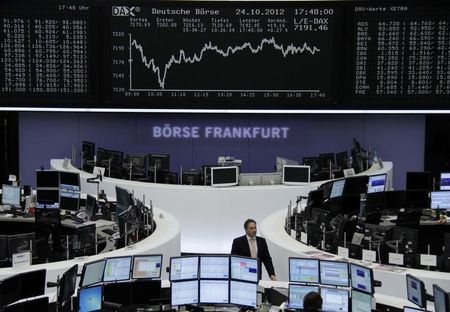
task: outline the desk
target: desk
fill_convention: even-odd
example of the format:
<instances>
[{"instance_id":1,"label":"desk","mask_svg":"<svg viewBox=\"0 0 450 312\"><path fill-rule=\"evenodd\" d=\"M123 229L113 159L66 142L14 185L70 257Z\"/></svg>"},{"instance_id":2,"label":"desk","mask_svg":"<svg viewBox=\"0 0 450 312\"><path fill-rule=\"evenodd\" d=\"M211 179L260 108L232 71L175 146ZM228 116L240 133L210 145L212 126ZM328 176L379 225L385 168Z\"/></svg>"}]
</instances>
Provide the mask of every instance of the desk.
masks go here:
<instances>
[{"instance_id":1,"label":"desk","mask_svg":"<svg viewBox=\"0 0 450 312\"><path fill-rule=\"evenodd\" d=\"M432 284L435 283L447 290L450 289L450 273L436 272L421 270L401 268L401 272L392 272L378 268L378 264L371 264L367 262L353 259L346 259L349 261L373 268L375 280L382 281L383 286L375 289L376 293L376 298L380 298L380 303L388 304L397 307L402 307L406 302L406 285L405 276L408 273L424 281L428 293L432 293ZM314 247L308 246L301 243L290 237L284 230L284 222L286 214L286 210L282 210L272 214L262 221L260 228L260 232L262 236L266 238L273 260L277 277L281 280L289 280L288 275L288 257L311 257L306 252L317 251ZM336 260L342 258L336 255L329 254L331 260Z\"/></svg>"},{"instance_id":2,"label":"desk","mask_svg":"<svg viewBox=\"0 0 450 312\"><path fill-rule=\"evenodd\" d=\"M272 213L276 212L282 207L287 207L290 201L296 202L297 196L307 196L309 191L313 190L326 181L313 182L297 186L279 185L241 186L222 188L206 186L174 185L139 182L104 177L99 186L99 190L104 190L108 197L116 197L115 190L115 185L134 191L134 195L141 200L144 196L147 206L152 199L154 205L171 213L180 221L183 234L180 249L185 252L216 253L230 253L233 238L244 235L243 224L246 219L251 218L259 222ZM95 177L94 175L80 170L69 164L65 169L63 165L64 159L52 159L50 165L54 170L76 172L80 173L81 188L82 192L92 194L97 193L97 184L87 183L87 179ZM370 175L387 173L388 188L392 183L392 174L393 166L392 162L385 162L382 169L377 163L367 171Z\"/></svg>"}]
</instances>

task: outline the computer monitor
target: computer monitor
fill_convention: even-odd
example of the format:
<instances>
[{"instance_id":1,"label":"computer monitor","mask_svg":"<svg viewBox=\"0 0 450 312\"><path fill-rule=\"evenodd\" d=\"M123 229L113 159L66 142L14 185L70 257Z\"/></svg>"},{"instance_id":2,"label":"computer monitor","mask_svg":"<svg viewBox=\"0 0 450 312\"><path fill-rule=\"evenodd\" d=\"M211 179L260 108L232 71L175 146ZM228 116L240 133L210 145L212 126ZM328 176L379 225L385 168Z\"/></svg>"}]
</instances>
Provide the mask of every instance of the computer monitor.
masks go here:
<instances>
[{"instance_id":1,"label":"computer monitor","mask_svg":"<svg viewBox=\"0 0 450 312\"><path fill-rule=\"evenodd\" d=\"M30 299L26 301L19 302L8 306L4 309L4 312L25 312L44 311L48 311L49 307L49 298L47 297L42 297L40 298Z\"/></svg>"},{"instance_id":2,"label":"computer monitor","mask_svg":"<svg viewBox=\"0 0 450 312\"><path fill-rule=\"evenodd\" d=\"M360 176L357 176L345 178L346 182L344 188L343 195L355 195L366 194L367 192L368 176L364 175Z\"/></svg>"},{"instance_id":3,"label":"computer monitor","mask_svg":"<svg viewBox=\"0 0 450 312\"><path fill-rule=\"evenodd\" d=\"M100 260L91 262L84 264L80 280L79 287L81 288L93 285L102 282L103 274L106 262L106 259L102 259Z\"/></svg>"},{"instance_id":4,"label":"computer monitor","mask_svg":"<svg viewBox=\"0 0 450 312\"><path fill-rule=\"evenodd\" d=\"M352 289L351 292L351 302L352 312L365 312L372 311L372 295L367 293L362 292Z\"/></svg>"},{"instance_id":5,"label":"computer monitor","mask_svg":"<svg viewBox=\"0 0 450 312\"><path fill-rule=\"evenodd\" d=\"M333 165L335 164L335 154L333 153L322 153L324 154L319 154L320 164L321 169L329 169L331 163L332 166Z\"/></svg>"},{"instance_id":6,"label":"computer monitor","mask_svg":"<svg viewBox=\"0 0 450 312\"><path fill-rule=\"evenodd\" d=\"M20 275L17 274L0 280L0 307L2 307L20 300Z\"/></svg>"},{"instance_id":7,"label":"computer monitor","mask_svg":"<svg viewBox=\"0 0 450 312\"><path fill-rule=\"evenodd\" d=\"M148 159L149 155L147 154L130 153L128 154L127 155L127 162L130 164L132 164L132 167L136 167L140 169L147 170L148 166Z\"/></svg>"},{"instance_id":8,"label":"computer monitor","mask_svg":"<svg viewBox=\"0 0 450 312\"><path fill-rule=\"evenodd\" d=\"M231 275L231 279L234 279L244 281L253 282L258 283L258 259L247 257L241 257L232 255L230 258Z\"/></svg>"},{"instance_id":9,"label":"computer monitor","mask_svg":"<svg viewBox=\"0 0 450 312\"><path fill-rule=\"evenodd\" d=\"M421 209L428 208L429 208L430 204L429 195L429 191L423 190L407 190L406 193L406 201L405 208Z\"/></svg>"},{"instance_id":10,"label":"computer monitor","mask_svg":"<svg viewBox=\"0 0 450 312\"><path fill-rule=\"evenodd\" d=\"M161 280L141 279L140 280L136 280L131 284L132 304L136 305L137 304L141 305L148 304L154 304L162 301L167 298L161 298Z\"/></svg>"},{"instance_id":11,"label":"computer monitor","mask_svg":"<svg viewBox=\"0 0 450 312\"><path fill-rule=\"evenodd\" d=\"M311 182L310 181L310 167L308 166L292 165L284 165L283 167L282 184L293 185L300 185Z\"/></svg>"},{"instance_id":12,"label":"computer monitor","mask_svg":"<svg viewBox=\"0 0 450 312\"><path fill-rule=\"evenodd\" d=\"M33 256L37 256L36 242L35 237L35 233L23 233L21 234L7 235L7 258L12 260L14 254L18 253L27 252L32 250Z\"/></svg>"},{"instance_id":13,"label":"computer monitor","mask_svg":"<svg viewBox=\"0 0 450 312\"><path fill-rule=\"evenodd\" d=\"M229 280L212 280L200 279L200 292L199 290L200 297L200 303L205 304L225 304L229 303Z\"/></svg>"},{"instance_id":14,"label":"computer monitor","mask_svg":"<svg viewBox=\"0 0 450 312\"><path fill-rule=\"evenodd\" d=\"M406 274L407 299L411 302L422 308L426 308L426 292L424 282L419 279L409 274Z\"/></svg>"},{"instance_id":15,"label":"computer monitor","mask_svg":"<svg viewBox=\"0 0 450 312\"><path fill-rule=\"evenodd\" d=\"M89 218L89 220L92 220L95 213L96 201L96 197L91 195L87 194L85 210L86 213Z\"/></svg>"},{"instance_id":16,"label":"computer monitor","mask_svg":"<svg viewBox=\"0 0 450 312\"><path fill-rule=\"evenodd\" d=\"M406 175L406 190L419 190L430 191L431 189L431 173L429 172L407 172Z\"/></svg>"},{"instance_id":17,"label":"computer monitor","mask_svg":"<svg viewBox=\"0 0 450 312\"><path fill-rule=\"evenodd\" d=\"M149 161L149 169L153 171L156 167L156 171L170 171L170 155L168 154L162 154L150 153L149 156L150 160Z\"/></svg>"},{"instance_id":18,"label":"computer monitor","mask_svg":"<svg viewBox=\"0 0 450 312\"><path fill-rule=\"evenodd\" d=\"M13 186L5 184L3 184L2 187L2 203L3 205L7 205L20 206L21 198L21 187L19 186Z\"/></svg>"},{"instance_id":19,"label":"computer monitor","mask_svg":"<svg viewBox=\"0 0 450 312\"><path fill-rule=\"evenodd\" d=\"M303 166L304 165L310 166L311 173L315 173L319 171L319 164L320 162L319 157L303 157L302 162Z\"/></svg>"},{"instance_id":20,"label":"computer monitor","mask_svg":"<svg viewBox=\"0 0 450 312\"><path fill-rule=\"evenodd\" d=\"M349 287L349 277L348 262L331 261L325 260L320 260L319 267L320 265L320 283L326 285L340 286Z\"/></svg>"},{"instance_id":21,"label":"computer monitor","mask_svg":"<svg viewBox=\"0 0 450 312\"><path fill-rule=\"evenodd\" d=\"M299 165L299 163L298 161L285 158L278 156L276 158L276 171L278 172L282 172L283 169L282 169L284 165Z\"/></svg>"},{"instance_id":22,"label":"computer monitor","mask_svg":"<svg viewBox=\"0 0 450 312\"><path fill-rule=\"evenodd\" d=\"M59 172L55 170L37 170L36 173L36 187L39 188L59 188L60 183L59 182Z\"/></svg>"},{"instance_id":23,"label":"computer monitor","mask_svg":"<svg viewBox=\"0 0 450 312\"><path fill-rule=\"evenodd\" d=\"M74 212L78 212L79 208L80 197L80 193L68 192L62 190L58 193L60 194L59 203L59 207L60 209Z\"/></svg>"},{"instance_id":24,"label":"computer monitor","mask_svg":"<svg viewBox=\"0 0 450 312\"><path fill-rule=\"evenodd\" d=\"M96 165L102 167L107 165L106 162L108 160L107 151L106 149L98 147L96 153Z\"/></svg>"},{"instance_id":25,"label":"computer monitor","mask_svg":"<svg viewBox=\"0 0 450 312\"><path fill-rule=\"evenodd\" d=\"M131 265L132 256L123 256L120 257L107 258L104 270L103 279L104 282L108 282L128 280L130 279Z\"/></svg>"},{"instance_id":26,"label":"computer monitor","mask_svg":"<svg viewBox=\"0 0 450 312\"><path fill-rule=\"evenodd\" d=\"M36 192L36 196L37 208L59 208L59 189L37 189Z\"/></svg>"},{"instance_id":27,"label":"computer monitor","mask_svg":"<svg viewBox=\"0 0 450 312\"><path fill-rule=\"evenodd\" d=\"M329 197L330 199L341 196L343 195L344 187L345 187L346 179L339 179L332 182L332 184L331 191Z\"/></svg>"},{"instance_id":28,"label":"computer monitor","mask_svg":"<svg viewBox=\"0 0 450 312\"><path fill-rule=\"evenodd\" d=\"M103 285L93 286L94 287L83 288L79 290L79 312L87 312L100 311L102 307L103 295Z\"/></svg>"},{"instance_id":29,"label":"computer monitor","mask_svg":"<svg viewBox=\"0 0 450 312\"><path fill-rule=\"evenodd\" d=\"M189 256L185 257L170 257L170 272L169 277L170 281L175 281L193 279L197 279L199 275L198 273L199 269L198 270L199 264L199 256Z\"/></svg>"},{"instance_id":30,"label":"computer monitor","mask_svg":"<svg viewBox=\"0 0 450 312\"><path fill-rule=\"evenodd\" d=\"M93 159L95 154L95 143L86 141L82 141L82 152L83 158L88 159Z\"/></svg>"},{"instance_id":31,"label":"computer monitor","mask_svg":"<svg viewBox=\"0 0 450 312\"><path fill-rule=\"evenodd\" d=\"M352 263L350 265L351 287L360 291L367 292L365 293L373 294L374 290L373 281L373 273L372 269L368 268Z\"/></svg>"},{"instance_id":32,"label":"computer monitor","mask_svg":"<svg viewBox=\"0 0 450 312\"><path fill-rule=\"evenodd\" d=\"M110 283L104 284L103 291L103 298L104 302L112 302L126 306L131 305L132 300L131 287L132 284L129 280L124 282Z\"/></svg>"},{"instance_id":33,"label":"computer monitor","mask_svg":"<svg viewBox=\"0 0 450 312\"><path fill-rule=\"evenodd\" d=\"M211 255L212 256L200 256L200 279L229 279L229 272L230 256L220 255L215 256Z\"/></svg>"},{"instance_id":34,"label":"computer monitor","mask_svg":"<svg viewBox=\"0 0 450 312\"><path fill-rule=\"evenodd\" d=\"M397 210L406 206L406 191L402 190L398 190L400 191L389 191L385 192L385 209L393 210Z\"/></svg>"},{"instance_id":35,"label":"computer monitor","mask_svg":"<svg viewBox=\"0 0 450 312\"><path fill-rule=\"evenodd\" d=\"M223 167L212 167L211 170L211 186L216 187L220 187L233 186L238 185L238 180L239 170L237 166L225 166Z\"/></svg>"},{"instance_id":36,"label":"computer monitor","mask_svg":"<svg viewBox=\"0 0 450 312\"><path fill-rule=\"evenodd\" d=\"M200 171L193 169L189 169L191 170L183 170L182 173L182 181L181 181L183 185L202 185L202 174Z\"/></svg>"},{"instance_id":37,"label":"computer monitor","mask_svg":"<svg viewBox=\"0 0 450 312\"><path fill-rule=\"evenodd\" d=\"M323 301L322 310L325 311L331 311L348 312L350 311L349 306L349 291L344 289L340 289L321 287L320 292Z\"/></svg>"},{"instance_id":38,"label":"computer monitor","mask_svg":"<svg viewBox=\"0 0 450 312\"><path fill-rule=\"evenodd\" d=\"M61 171L60 174L60 184L59 186L61 189L73 191L80 191L80 178L79 173L75 172Z\"/></svg>"},{"instance_id":39,"label":"computer monitor","mask_svg":"<svg viewBox=\"0 0 450 312\"><path fill-rule=\"evenodd\" d=\"M319 292L319 286L292 284L290 282L288 292L288 300L289 308L292 309L303 309L303 302L305 295L306 295L310 292Z\"/></svg>"},{"instance_id":40,"label":"computer monitor","mask_svg":"<svg viewBox=\"0 0 450 312\"><path fill-rule=\"evenodd\" d=\"M434 307L436 312L449 312L450 310L450 302L449 293L437 285L433 283L433 287Z\"/></svg>"},{"instance_id":41,"label":"computer monitor","mask_svg":"<svg viewBox=\"0 0 450 312\"><path fill-rule=\"evenodd\" d=\"M349 168L348 162L349 162L348 152L347 151L343 151L343 152L336 153L336 166L343 170Z\"/></svg>"},{"instance_id":42,"label":"computer monitor","mask_svg":"<svg viewBox=\"0 0 450 312\"><path fill-rule=\"evenodd\" d=\"M172 282L171 285L171 305L174 306L186 305L193 304L197 304L199 301L199 281L197 280Z\"/></svg>"},{"instance_id":43,"label":"computer monitor","mask_svg":"<svg viewBox=\"0 0 450 312\"><path fill-rule=\"evenodd\" d=\"M78 264L76 264L66 271L62 276L59 281L59 287L57 296L57 300L59 304L62 304L67 300L75 293L77 277L78 269Z\"/></svg>"},{"instance_id":44,"label":"computer monitor","mask_svg":"<svg viewBox=\"0 0 450 312\"><path fill-rule=\"evenodd\" d=\"M291 257L289 260L289 281L292 282L317 283L319 283L319 260L315 259L305 258L295 258Z\"/></svg>"},{"instance_id":45,"label":"computer monitor","mask_svg":"<svg viewBox=\"0 0 450 312\"><path fill-rule=\"evenodd\" d=\"M450 172L442 172L440 175L440 190L450 190Z\"/></svg>"},{"instance_id":46,"label":"computer monitor","mask_svg":"<svg viewBox=\"0 0 450 312\"><path fill-rule=\"evenodd\" d=\"M324 200L329 199L329 198L331 194L333 185L335 181L329 181L325 183L320 185L319 189L322 189L323 191L323 198ZM342 187L343 189L343 186Z\"/></svg>"},{"instance_id":47,"label":"computer monitor","mask_svg":"<svg viewBox=\"0 0 450 312\"><path fill-rule=\"evenodd\" d=\"M39 296L44 295L46 286L46 269L37 270L28 272L20 273L20 291L19 295L20 299L26 299L31 297L35 297Z\"/></svg>"},{"instance_id":48,"label":"computer monitor","mask_svg":"<svg viewBox=\"0 0 450 312\"><path fill-rule=\"evenodd\" d=\"M411 221L418 225L416 228L412 228L404 227L405 223L401 226L394 226L392 234L392 239L395 241L399 241L399 252L404 254L405 250L407 244L413 253L417 252L418 248L418 228L419 221L418 223L416 219Z\"/></svg>"},{"instance_id":49,"label":"computer monitor","mask_svg":"<svg viewBox=\"0 0 450 312\"><path fill-rule=\"evenodd\" d=\"M160 253L160 255L135 255L133 258L133 264L132 279L142 279L161 278L161 273L162 261L163 257Z\"/></svg>"},{"instance_id":50,"label":"computer monitor","mask_svg":"<svg viewBox=\"0 0 450 312\"><path fill-rule=\"evenodd\" d=\"M6 261L8 257L7 256L7 235L0 235L0 261Z\"/></svg>"},{"instance_id":51,"label":"computer monitor","mask_svg":"<svg viewBox=\"0 0 450 312\"><path fill-rule=\"evenodd\" d=\"M118 186L115 187L116 193L116 217L117 217L131 206L133 205L133 201L131 192L128 191L128 190Z\"/></svg>"},{"instance_id":52,"label":"computer monitor","mask_svg":"<svg viewBox=\"0 0 450 312\"><path fill-rule=\"evenodd\" d=\"M230 304L233 304L241 306L253 307L257 307L257 284L231 280L230 283Z\"/></svg>"},{"instance_id":53,"label":"computer monitor","mask_svg":"<svg viewBox=\"0 0 450 312\"><path fill-rule=\"evenodd\" d=\"M369 176L367 191L367 193L381 192L385 191L386 179L387 175L385 174L380 174L382 175L377 175Z\"/></svg>"},{"instance_id":54,"label":"computer monitor","mask_svg":"<svg viewBox=\"0 0 450 312\"><path fill-rule=\"evenodd\" d=\"M430 193L430 208L435 209L441 209L450 210L450 191L434 191Z\"/></svg>"},{"instance_id":55,"label":"computer monitor","mask_svg":"<svg viewBox=\"0 0 450 312\"><path fill-rule=\"evenodd\" d=\"M122 168L123 164L123 153L122 151L112 150L107 150L107 157L110 161L110 164L111 168L115 168L117 169Z\"/></svg>"}]
</instances>

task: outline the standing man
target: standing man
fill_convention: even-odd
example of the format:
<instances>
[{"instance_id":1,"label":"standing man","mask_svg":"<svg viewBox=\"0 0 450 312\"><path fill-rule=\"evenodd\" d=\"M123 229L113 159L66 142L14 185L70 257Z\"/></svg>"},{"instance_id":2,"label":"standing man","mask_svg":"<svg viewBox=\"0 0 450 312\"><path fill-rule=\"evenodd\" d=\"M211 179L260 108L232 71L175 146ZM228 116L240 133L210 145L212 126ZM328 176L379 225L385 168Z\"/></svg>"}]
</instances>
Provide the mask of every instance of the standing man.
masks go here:
<instances>
[{"instance_id":1,"label":"standing man","mask_svg":"<svg viewBox=\"0 0 450 312\"><path fill-rule=\"evenodd\" d=\"M241 256L256 258L263 263L269 275L271 280L275 281L276 279L275 273L272 261L267 245L266 241L264 238L256 236L257 230L256 225L256 221L252 219L247 219L244 224L246 235L233 239L231 254ZM261 270L259 270L259 279L261 279Z\"/></svg>"}]
</instances>

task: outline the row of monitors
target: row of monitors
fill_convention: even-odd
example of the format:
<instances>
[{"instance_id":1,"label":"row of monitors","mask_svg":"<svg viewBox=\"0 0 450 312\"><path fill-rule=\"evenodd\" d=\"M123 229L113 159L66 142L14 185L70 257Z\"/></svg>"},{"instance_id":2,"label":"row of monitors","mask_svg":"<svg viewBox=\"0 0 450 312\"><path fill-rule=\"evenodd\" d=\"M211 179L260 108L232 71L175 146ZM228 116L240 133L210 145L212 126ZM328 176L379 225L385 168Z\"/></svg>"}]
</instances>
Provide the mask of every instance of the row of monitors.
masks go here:
<instances>
[{"instance_id":1,"label":"row of monitors","mask_svg":"<svg viewBox=\"0 0 450 312\"><path fill-rule=\"evenodd\" d=\"M38 296L44 295L45 291L46 275L46 269L42 269L40 270L25 272L11 276L0 281L0 308L20 300Z\"/></svg>"},{"instance_id":2,"label":"row of monitors","mask_svg":"<svg viewBox=\"0 0 450 312\"><path fill-rule=\"evenodd\" d=\"M123 281L133 279L151 279L160 278L163 255L135 255L133 256L127 256L107 258L85 264L83 267L82 273L79 285L81 288L104 282L112 282Z\"/></svg>"},{"instance_id":3,"label":"row of monitors","mask_svg":"<svg viewBox=\"0 0 450 312\"><path fill-rule=\"evenodd\" d=\"M385 191L387 177L386 174L379 174L381 175L365 176L357 176L334 180L321 185L320 188L324 190L323 197L325 199L330 199L348 195L357 195L361 194L381 192Z\"/></svg>"},{"instance_id":4,"label":"row of monitors","mask_svg":"<svg viewBox=\"0 0 450 312\"><path fill-rule=\"evenodd\" d=\"M247 282L258 283L258 277L259 265L257 259L253 258L230 255L203 255L201 256L171 257L170 261L170 276L169 278L171 282L196 279L232 279Z\"/></svg>"},{"instance_id":5,"label":"row of monitors","mask_svg":"<svg viewBox=\"0 0 450 312\"><path fill-rule=\"evenodd\" d=\"M62 171L50 170L36 170L36 188L58 188L68 190L76 191L80 191L80 180L79 173L75 172Z\"/></svg>"},{"instance_id":6,"label":"row of monitors","mask_svg":"<svg viewBox=\"0 0 450 312\"><path fill-rule=\"evenodd\" d=\"M425 286L423 281L409 274L406 275L407 297L408 301L412 302L421 308L426 310L427 304L427 296ZM433 284L433 288L434 308L436 312L450 312L450 294L436 284ZM416 311L418 310L411 308L407 310L406 307L404 311Z\"/></svg>"},{"instance_id":7,"label":"row of monitors","mask_svg":"<svg viewBox=\"0 0 450 312\"><path fill-rule=\"evenodd\" d=\"M53 190L49 189L37 189L36 192L36 200L37 202L36 207L39 208L60 209L73 212L78 212L80 208L81 204L80 193L74 192L67 192L62 190L56 189ZM96 204L96 197L88 194L86 199L85 208L85 212L91 219L94 213L95 208Z\"/></svg>"},{"instance_id":8,"label":"row of monitors","mask_svg":"<svg viewBox=\"0 0 450 312\"><path fill-rule=\"evenodd\" d=\"M318 284L347 287L351 286L354 289L371 294L375 293L374 292L373 273L372 269L351 263L350 265L346 262L313 259L307 258L291 258L289 260L289 281L297 283Z\"/></svg>"},{"instance_id":9,"label":"row of monitors","mask_svg":"<svg viewBox=\"0 0 450 312\"><path fill-rule=\"evenodd\" d=\"M350 291L346 289L339 289L308 285L289 284L288 297L288 301L289 309L303 309L303 301L305 296L310 292L315 292L320 293L323 301L322 307L322 311L337 311L341 312L360 311L372 311L372 295L354 290L351 291L351 303L350 300Z\"/></svg>"}]
</instances>

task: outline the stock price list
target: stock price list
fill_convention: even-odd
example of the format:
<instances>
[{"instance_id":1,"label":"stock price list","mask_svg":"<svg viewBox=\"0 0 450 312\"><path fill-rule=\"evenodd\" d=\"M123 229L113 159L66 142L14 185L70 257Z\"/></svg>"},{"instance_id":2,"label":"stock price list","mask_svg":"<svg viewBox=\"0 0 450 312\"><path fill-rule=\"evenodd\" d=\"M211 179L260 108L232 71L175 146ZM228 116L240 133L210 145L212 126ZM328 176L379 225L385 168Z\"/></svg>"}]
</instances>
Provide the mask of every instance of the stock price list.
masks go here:
<instances>
[{"instance_id":1,"label":"stock price list","mask_svg":"<svg viewBox=\"0 0 450 312\"><path fill-rule=\"evenodd\" d=\"M89 36L89 17L90 7L81 5L62 5L36 6L4 5L0 6L0 98L7 101L5 105L14 105L14 103L23 103L28 106L32 106L38 102L46 104L50 102L70 98L82 101L89 96Z\"/></svg>"},{"instance_id":2,"label":"stock price list","mask_svg":"<svg viewBox=\"0 0 450 312\"><path fill-rule=\"evenodd\" d=\"M153 108L179 107L184 108L288 108L332 102L333 67L332 60L335 16L339 13L332 7L286 7L274 4L233 2L228 5L208 3L207 8L193 3L182 5L168 2L151 7L131 6L115 6L111 7L110 40L111 70L108 74L110 89L109 103L125 101L136 107Z\"/></svg>"},{"instance_id":3,"label":"stock price list","mask_svg":"<svg viewBox=\"0 0 450 312\"><path fill-rule=\"evenodd\" d=\"M353 66L354 70L353 89L353 102L374 104L380 106L393 104L392 108L427 108L440 107L448 102L450 94L450 65L449 61L450 41L450 11L448 7L386 6L358 6L354 8L355 22Z\"/></svg>"}]
</instances>

